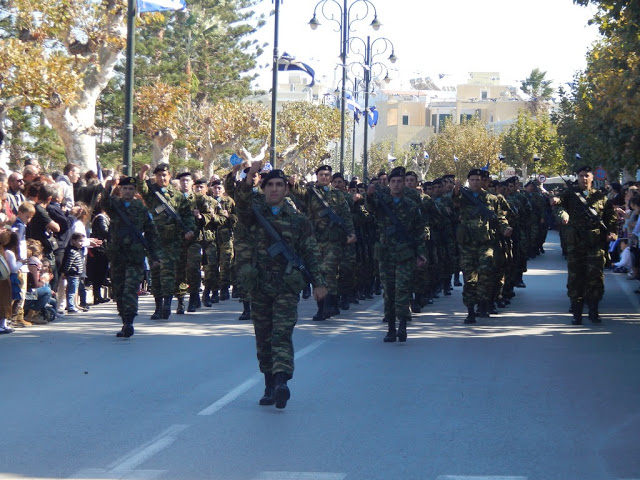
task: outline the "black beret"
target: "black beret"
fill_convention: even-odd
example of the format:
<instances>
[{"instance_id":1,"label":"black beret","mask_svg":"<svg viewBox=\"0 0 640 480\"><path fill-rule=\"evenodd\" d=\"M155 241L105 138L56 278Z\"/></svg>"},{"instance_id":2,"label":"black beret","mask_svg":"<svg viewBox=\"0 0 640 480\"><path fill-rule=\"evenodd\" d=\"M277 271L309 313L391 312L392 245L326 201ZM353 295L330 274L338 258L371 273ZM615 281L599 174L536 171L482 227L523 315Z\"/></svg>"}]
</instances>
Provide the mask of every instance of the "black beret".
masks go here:
<instances>
[{"instance_id":1,"label":"black beret","mask_svg":"<svg viewBox=\"0 0 640 480\"><path fill-rule=\"evenodd\" d=\"M403 166L400 166L393 168L389 174L388 175L388 179L390 180L395 177L405 177L406 175L406 171L404 167Z\"/></svg>"},{"instance_id":2,"label":"black beret","mask_svg":"<svg viewBox=\"0 0 640 480\"><path fill-rule=\"evenodd\" d=\"M358 189L362 188L364 189L368 188L366 187L368 186L363 183L358 183L357 186Z\"/></svg>"},{"instance_id":3,"label":"black beret","mask_svg":"<svg viewBox=\"0 0 640 480\"><path fill-rule=\"evenodd\" d=\"M157 165L154 170L153 173L154 174L161 172L168 171L170 170L169 164L167 163L161 163Z\"/></svg>"},{"instance_id":4,"label":"black beret","mask_svg":"<svg viewBox=\"0 0 640 480\"><path fill-rule=\"evenodd\" d=\"M577 173L579 173L583 171L585 171L589 173L592 172L592 168L589 166L582 166L577 169Z\"/></svg>"},{"instance_id":5,"label":"black beret","mask_svg":"<svg viewBox=\"0 0 640 480\"><path fill-rule=\"evenodd\" d=\"M418 174L416 172L412 171L409 171L405 173L405 176L412 176L416 178L417 180L418 178Z\"/></svg>"},{"instance_id":6,"label":"black beret","mask_svg":"<svg viewBox=\"0 0 640 480\"><path fill-rule=\"evenodd\" d=\"M432 185L436 186L438 185L442 185L443 181L443 179L442 178L438 178L433 180Z\"/></svg>"},{"instance_id":7,"label":"black beret","mask_svg":"<svg viewBox=\"0 0 640 480\"><path fill-rule=\"evenodd\" d=\"M377 174L377 178L380 178L381 176L385 176L388 174L384 171L385 170L381 171Z\"/></svg>"},{"instance_id":8,"label":"black beret","mask_svg":"<svg viewBox=\"0 0 640 480\"><path fill-rule=\"evenodd\" d=\"M333 173L332 180L335 180L337 178L342 178L340 179L345 180L344 175L340 172L338 172L334 174Z\"/></svg>"},{"instance_id":9,"label":"black beret","mask_svg":"<svg viewBox=\"0 0 640 480\"><path fill-rule=\"evenodd\" d=\"M358 188L358 184L357 180L352 180L349 184L349 188Z\"/></svg>"},{"instance_id":10,"label":"black beret","mask_svg":"<svg viewBox=\"0 0 640 480\"><path fill-rule=\"evenodd\" d=\"M137 181L135 177L126 176L120 178L119 183L120 186L129 186L127 185L135 186L137 185Z\"/></svg>"},{"instance_id":11,"label":"black beret","mask_svg":"<svg viewBox=\"0 0 640 480\"><path fill-rule=\"evenodd\" d=\"M192 175L189 171L185 171L178 174L176 178L179 179L183 178L187 176L191 176Z\"/></svg>"},{"instance_id":12,"label":"black beret","mask_svg":"<svg viewBox=\"0 0 640 480\"><path fill-rule=\"evenodd\" d=\"M287 179L283 171L278 169L274 169L266 173L262 179L261 188L264 189L268 181L272 179L282 179L285 183L286 184L287 183Z\"/></svg>"},{"instance_id":13,"label":"black beret","mask_svg":"<svg viewBox=\"0 0 640 480\"><path fill-rule=\"evenodd\" d=\"M455 174L447 174L442 176L443 179L453 179L455 178Z\"/></svg>"},{"instance_id":14,"label":"black beret","mask_svg":"<svg viewBox=\"0 0 640 480\"><path fill-rule=\"evenodd\" d=\"M206 185L207 182L206 181L204 178L201 178L194 181L194 185Z\"/></svg>"},{"instance_id":15,"label":"black beret","mask_svg":"<svg viewBox=\"0 0 640 480\"><path fill-rule=\"evenodd\" d=\"M482 178L489 178L490 175L488 170L482 170L481 168L480 172L481 172L480 174Z\"/></svg>"},{"instance_id":16,"label":"black beret","mask_svg":"<svg viewBox=\"0 0 640 480\"><path fill-rule=\"evenodd\" d=\"M212 187L214 186L221 185L222 183L221 179L216 179L212 181L211 181L209 185ZM244 172L247 173L249 172Z\"/></svg>"},{"instance_id":17,"label":"black beret","mask_svg":"<svg viewBox=\"0 0 640 480\"><path fill-rule=\"evenodd\" d=\"M518 183L519 180L517 176L514 176L510 177L504 181L506 185L507 184Z\"/></svg>"},{"instance_id":18,"label":"black beret","mask_svg":"<svg viewBox=\"0 0 640 480\"><path fill-rule=\"evenodd\" d=\"M422 183L423 187L423 188L432 187L434 183L435 182L430 181L426 181Z\"/></svg>"},{"instance_id":19,"label":"black beret","mask_svg":"<svg viewBox=\"0 0 640 480\"><path fill-rule=\"evenodd\" d=\"M467 178L470 178L472 176L482 176L481 170L479 169L473 169L471 170L470 170L467 176Z\"/></svg>"},{"instance_id":20,"label":"black beret","mask_svg":"<svg viewBox=\"0 0 640 480\"><path fill-rule=\"evenodd\" d=\"M322 165L316 169L315 173L316 175L321 171L327 171L332 172L332 167L329 165Z\"/></svg>"}]
</instances>

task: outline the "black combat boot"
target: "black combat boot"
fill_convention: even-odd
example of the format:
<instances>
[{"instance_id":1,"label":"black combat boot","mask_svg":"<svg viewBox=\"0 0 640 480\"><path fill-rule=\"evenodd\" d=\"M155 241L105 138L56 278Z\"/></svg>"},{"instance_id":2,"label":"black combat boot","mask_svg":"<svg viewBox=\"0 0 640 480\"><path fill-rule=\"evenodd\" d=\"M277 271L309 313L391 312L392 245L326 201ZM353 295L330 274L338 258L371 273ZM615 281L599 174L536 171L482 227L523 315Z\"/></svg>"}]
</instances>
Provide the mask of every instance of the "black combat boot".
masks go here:
<instances>
[{"instance_id":1,"label":"black combat boot","mask_svg":"<svg viewBox=\"0 0 640 480\"><path fill-rule=\"evenodd\" d=\"M206 307L212 307L212 304L210 296L211 291L209 287L205 287L202 298L202 304Z\"/></svg>"},{"instance_id":2,"label":"black combat boot","mask_svg":"<svg viewBox=\"0 0 640 480\"><path fill-rule=\"evenodd\" d=\"M198 303L199 295L198 293L191 293L189 297L189 299L187 308L187 312L196 312Z\"/></svg>"},{"instance_id":3,"label":"black combat boot","mask_svg":"<svg viewBox=\"0 0 640 480\"><path fill-rule=\"evenodd\" d=\"M382 290L380 278L378 276L375 280L374 287L374 291L375 295L380 295L382 294Z\"/></svg>"},{"instance_id":4,"label":"black combat boot","mask_svg":"<svg viewBox=\"0 0 640 480\"><path fill-rule=\"evenodd\" d=\"M357 299L358 295L354 292L349 295L348 296L348 300L350 304L354 304L356 305L360 303L358 297Z\"/></svg>"},{"instance_id":5,"label":"black combat boot","mask_svg":"<svg viewBox=\"0 0 640 480\"><path fill-rule=\"evenodd\" d=\"M478 304L478 309L477 316L481 318L490 318L489 310L488 305L489 302L483 301Z\"/></svg>"},{"instance_id":6,"label":"black combat boot","mask_svg":"<svg viewBox=\"0 0 640 480\"><path fill-rule=\"evenodd\" d=\"M406 329L407 323L407 319L401 319L400 318L398 327L397 336L399 342L406 342L407 338L407 333Z\"/></svg>"},{"instance_id":7,"label":"black combat boot","mask_svg":"<svg viewBox=\"0 0 640 480\"><path fill-rule=\"evenodd\" d=\"M163 297L155 297L155 303L156 307L154 312L151 316L150 318L154 320L157 320L162 318L163 301Z\"/></svg>"},{"instance_id":8,"label":"black combat boot","mask_svg":"<svg viewBox=\"0 0 640 480\"><path fill-rule=\"evenodd\" d=\"M133 325L134 317L133 315L124 315L123 318L123 326L121 331L116 334L117 337L121 337L128 338L134 335L134 329Z\"/></svg>"},{"instance_id":9,"label":"black combat boot","mask_svg":"<svg viewBox=\"0 0 640 480\"><path fill-rule=\"evenodd\" d=\"M228 286L223 286L220 291L220 301L230 300L230 295Z\"/></svg>"},{"instance_id":10,"label":"black combat boot","mask_svg":"<svg viewBox=\"0 0 640 480\"><path fill-rule=\"evenodd\" d=\"M171 305L173 297L173 295L169 295L171 296L165 296L163 300L162 313L162 319L167 319L170 317L171 313Z\"/></svg>"},{"instance_id":11,"label":"black combat boot","mask_svg":"<svg viewBox=\"0 0 640 480\"><path fill-rule=\"evenodd\" d=\"M317 313L313 316L312 320L315 321L322 321L326 319L324 315L324 305L326 300L319 300L321 301L317 301L317 305L318 309Z\"/></svg>"},{"instance_id":12,"label":"black combat boot","mask_svg":"<svg viewBox=\"0 0 640 480\"><path fill-rule=\"evenodd\" d=\"M488 302L487 305L487 309L488 313L493 315L499 313L497 309L496 304L495 302Z\"/></svg>"},{"instance_id":13,"label":"black combat boot","mask_svg":"<svg viewBox=\"0 0 640 480\"><path fill-rule=\"evenodd\" d=\"M218 290L213 290L215 291L211 291L211 294L210 299L212 304L215 304L220 302L220 300Z\"/></svg>"},{"instance_id":14,"label":"black combat boot","mask_svg":"<svg viewBox=\"0 0 640 480\"><path fill-rule=\"evenodd\" d=\"M451 286L449 282L445 281L444 280L442 287L443 295L448 296L452 295L451 294Z\"/></svg>"},{"instance_id":15,"label":"black combat boot","mask_svg":"<svg viewBox=\"0 0 640 480\"><path fill-rule=\"evenodd\" d=\"M287 384L288 379L288 375L283 372L277 372L274 376L274 387L275 407L279 409L285 408L290 397L290 391Z\"/></svg>"},{"instance_id":16,"label":"black combat boot","mask_svg":"<svg viewBox=\"0 0 640 480\"><path fill-rule=\"evenodd\" d=\"M239 298L239 290L236 286L232 286L231 293L231 298Z\"/></svg>"},{"instance_id":17,"label":"black combat boot","mask_svg":"<svg viewBox=\"0 0 640 480\"><path fill-rule=\"evenodd\" d=\"M506 305L505 301L501 298L496 301L496 306L499 308L505 308L506 306Z\"/></svg>"},{"instance_id":18,"label":"black combat boot","mask_svg":"<svg viewBox=\"0 0 640 480\"><path fill-rule=\"evenodd\" d=\"M392 343L396 341L397 337L397 333L395 323L395 319L387 321L388 325L388 331L383 340L383 342L388 343Z\"/></svg>"},{"instance_id":19,"label":"black combat boot","mask_svg":"<svg viewBox=\"0 0 640 480\"><path fill-rule=\"evenodd\" d=\"M264 406L271 405L275 404L275 386L274 375L270 372L268 373L264 373L265 381L265 388L264 395L259 399L259 404Z\"/></svg>"},{"instance_id":20,"label":"black combat boot","mask_svg":"<svg viewBox=\"0 0 640 480\"><path fill-rule=\"evenodd\" d=\"M598 302L596 301L589 301L588 304L588 316L590 321L597 324L601 323L601 319L599 316L598 306Z\"/></svg>"},{"instance_id":21,"label":"black combat boot","mask_svg":"<svg viewBox=\"0 0 640 480\"><path fill-rule=\"evenodd\" d=\"M460 272L456 272L454 275L454 285L455 287L459 287L463 285L462 284L460 280Z\"/></svg>"},{"instance_id":22,"label":"black combat boot","mask_svg":"<svg viewBox=\"0 0 640 480\"><path fill-rule=\"evenodd\" d=\"M468 306L468 316L465 318L464 323L467 324L472 324L476 323L476 316L474 304L470 306Z\"/></svg>"},{"instance_id":23,"label":"black combat boot","mask_svg":"<svg viewBox=\"0 0 640 480\"><path fill-rule=\"evenodd\" d=\"M340 301L339 308L342 310L349 310L350 306L349 299L347 295L341 295L340 297Z\"/></svg>"},{"instance_id":24,"label":"black combat boot","mask_svg":"<svg viewBox=\"0 0 640 480\"><path fill-rule=\"evenodd\" d=\"M340 315L340 310L338 306L338 296L332 294L327 296L328 301L325 301L325 316L328 318L335 316Z\"/></svg>"},{"instance_id":25,"label":"black combat boot","mask_svg":"<svg viewBox=\"0 0 640 480\"><path fill-rule=\"evenodd\" d=\"M416 314L421 312L421 304L419 300L417 294L410 302L410 308L412 313L416 313Z\"/></svg>"},{"instance_id":26,"label":"black combat boot","mask_svg":"<svg viewBox=\"0 0 640 480\"><path fill-rule=\"evenodd\" d=\"M184 314L185 312L184 299L184 295L179 295L177 298L178 304L177 302L177 307L176 314Z\"/></svg>"},{"instance_id":27,"label":"black combat boot","mask_svg":"<svg viewBox=\"0 0 640 480\"><path fill-rule=\"evenodd\" d=\"M571 308L571 312L573 316L572 325L582 325L583 303L583 301L572 301Z\"/></svg>"},{"instance_id":28,"label":"black combat boot","mask_svg":"<svg viewBox=\"0 0 640 480\"><path fill-rule=\"evenodd\" d=\"M243 301L243 311L240 316L238 320L251 320L251 311L250 302L248 301Z\"/></svg>"},{"instance_id":29,"label":"black combat boot","mask_svg":"<svg viewBox=\"0 0 640 480\"><path fill-rule=\"evenodd\" d=\"M302 297L303 299L307 299L310 298L311 294L311 285L309 284L307 284L302 291Z\"/></svg>"},{"instance_id":30,"label":"black combat boot","mask_svg":"<svg viewBox=\"0 0 640 480\"><path fill-rule=\"evenodd\" d=\"M521 272L518 277L518 281L517 282L514 286L517 288L526 288L526 286L523 280L523 273Z\"/></svg>"}]
</instances>

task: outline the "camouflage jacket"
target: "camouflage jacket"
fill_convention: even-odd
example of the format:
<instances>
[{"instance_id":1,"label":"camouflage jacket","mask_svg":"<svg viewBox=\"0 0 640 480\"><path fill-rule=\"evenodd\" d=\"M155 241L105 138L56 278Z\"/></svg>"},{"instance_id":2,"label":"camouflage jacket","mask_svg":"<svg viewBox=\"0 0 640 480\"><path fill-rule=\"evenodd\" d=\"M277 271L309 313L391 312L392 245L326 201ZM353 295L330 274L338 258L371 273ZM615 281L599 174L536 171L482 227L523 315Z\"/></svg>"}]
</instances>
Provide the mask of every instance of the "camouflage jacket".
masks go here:
<instances>
[{"instance_id":1,"label":"camouflage jacket","mask_svg":"<svg viewBox=\"0 0 640 480\"><path fill-rule=\"evenodd\" d=\"M298 293L303 288L305 283L299 271L289 266L282 254L271 256L267 250L275 243L256 219L251 206L256 205L264 217L271 224L291 250L301 259L313 278L313 286L326 285L321 269L320 253L308 219L302 214L298 212L286 201L277 215L273 213L264 200L264 195L246 184L241 184L236 191L236 200L240 224L248 233L247 241L251 243L252 261L240 267L238 274L245 287L250 291L263 286L265 281L282 283L270 287L283 287L294 293Z\"/></svg>"},{"instance_id":2,"label":"camouflage jacket","mask_svg":"<svg viewBox=\"0 0 640 480\"><path fill-rule=\"evenodd\" d=\"M107 252L111 260L124 258L128 261L134 263L142 263L147 255L152 258L162 258L158 231L150 213L146 206L139 199L133 199L127 207L120 197L111 196L111 189L104 189L99 205L110 218L110 239ZM142 242L136 232L132 231L132 227L143 234L150 251L146 252ZM133 226L128 226L118 210L126 214Z\"/></svg>"},{"instance_id":3,"label":"camouflage jacket","mask_svg":"<svg viewBox=\"0 0 640 480\"><path fill-rule=\"evenodd\" d=\"M459 209L460 221L456 234L458 244L462 246L491 243L495 241L499 233L504 234L505 229L509 226L504 210L500 206L498 197L484 190L479 191L476 197L482 205L486 206L489 211L495 213L495 220L491 221L480 213L477 206L459 193L452 196L455 206Z\"/></svg>"},{"instance_id":4,"label":"camouflage jacket","mask_svg":"<svg viewBox=\"0 0 640 480\"><path fill-rule=\"evenodd\" d=\"M219 225L217 231L217 240L225 242L231 240L233 231L236 226L238 219L236 212L236 203L229 195L224 195L218 198L215 198L217 205L215 212L220 218ZM226 215L222 214L226 211Z\"/></svg>"},{"instance_id":5,"label":"camouflage jacket","mask_svg":"<svg viewBox=\"0 0 640 480\"><path fill-rule=\"evenodd\" d=\"M151 212L162 241L177 241L183 238L185 233L177 222L169 216L166 212L162 211L158 212L157 208L162 208L162 204L151 189L150 189L145 181L137 183L137 189ZM180 191L169 185L162 194L170 205L175 209L178 215L189 231L195 232L196 228L194 215L190 203Z\"/></svg>"},{"instance_id":6,"label":"camouflage jacket","mask_svg":"<svg viewBox=\"0 0 640 480\"><path fill-rule=\"evenodd\" d=\"M570 244L580 243L593 246L600 245L604 234L594 217L588 215L584 206L576 194L583 196L588 204L595 212L606 227L609 233L617 233L617 218L613 206L604 193L595 189L581 192L574 188L567 188L559 196L561 203L556 207L555 212L559 220L567 219L568 223L565 228L565 240Z\"/></svg>"},{"instance_id":7,"label":"camouflage jacket","mask_svg":"<svg viewBox=\"0 0 640 480\"><path fill-rule=\"evenodd\" d=\"M210 223L214 207L216 202L211 197L191 192L185 196L191 207L192 213L197 209L201 218L197 218L194 212L194 221L197 229L194 232L194 239L189 242L211 241L213 237L210 231L205 227Z\"/></svg>"}]
</instances>

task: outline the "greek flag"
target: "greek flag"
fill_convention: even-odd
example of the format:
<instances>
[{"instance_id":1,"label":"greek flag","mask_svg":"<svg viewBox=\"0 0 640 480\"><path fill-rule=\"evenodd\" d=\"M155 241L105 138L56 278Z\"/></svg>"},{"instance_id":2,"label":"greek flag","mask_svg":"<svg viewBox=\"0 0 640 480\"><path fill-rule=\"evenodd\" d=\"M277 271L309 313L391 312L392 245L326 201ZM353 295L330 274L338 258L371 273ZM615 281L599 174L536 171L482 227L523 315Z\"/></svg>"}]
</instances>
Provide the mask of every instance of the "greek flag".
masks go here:
<instances>
[{"instance_id":1,"label":"greek flag","mask_svg":"<svg viewBox=\"0 0 640 480\"><path fill-rule=\"evenodd\" d=\"M480 169L484 171L489 171L489 167L490 165L489 160L485 166Z\"/></svg>"},{"instance_id":2,"label":"greek flag","mask_svg":"<svg viewBox=\"0 0 640 480\"><path fill-rule=\"evenodd\" d=\"M358 103L354 100L352 94L346 91L345 96L346 100L346 104L345 104L348 109L354 111L354 114L359 114L361 110L361 109Z\"/></svg>"},{"instance_id":3,"label":"greek flag","mask_svg":"<svg viewBox=\"0 0 640 480\"><path fill-rule=\"evenodd\" d=\"M262 170L262 172L267 173L273 170L273 166L269 163L271 162L266 162Z\"/></svg>"},{"instance_id":4,"label":"greek flag","mask_svg":"<svg viewBox=\"0 0 640 480\"><path fill-rule=\"evenodd\" d=\"M306 73L311 76L311 82L307 87L312 87L315 83L315 73L313 69L308 65L302 62L295 60L295 57L292 56L285 52L281 56L278 61L278 71L284 71L297 70Z\"/></svg>"},{"instance_id":5,"label":"greek flag","mask_svg":"<svg viewBox=\"0 0 640 480\"><path fill-rule=\"evenodd\" d=\"M425 160L429 160L430 157L428 153L426 152L424 152L424 158Z\"/></svg>"},{"instance_id":6,"label":"greek flag","mask_svg":"<svg viewBox=\"0 0 640 480\"><path fill-rule=\"evenodd\" d=\"M458 162L459 160L457 156L455 154L454 156L454 162Z\"/></svg>"},{"instance_id":7,"label":"greek flag","mask_svg":"<svg viewBox=\"0 0 640 480\"><path fill-rule=\"evenodd\" d=\"M178 10L184 10L187 6L185 0L137 0L137 9L138 13L155 12L161 11Z\"/></svg>"},{"instance_id":8,"label":"greek flag","mask_svg":"<svg viewBox=\"0 0 640 480\"><path fill-rule=\"evenodd\" d=\"M378 121L379 113L374 105L373 107L369 107L368 122L369 126L372 128L376 126Z\"/></svg>"},{"instance_id":9,"label":"greek flag","mask_svg":"<svg viewBox=\"0 0 640 480\"><path fill-rule=\"evenodd\" d=\"M388 159L387 159L389 163L392 163L396 161L397 159L397 158L393 156L389 153L388 155Z\"/></svg>"}]
</instances>

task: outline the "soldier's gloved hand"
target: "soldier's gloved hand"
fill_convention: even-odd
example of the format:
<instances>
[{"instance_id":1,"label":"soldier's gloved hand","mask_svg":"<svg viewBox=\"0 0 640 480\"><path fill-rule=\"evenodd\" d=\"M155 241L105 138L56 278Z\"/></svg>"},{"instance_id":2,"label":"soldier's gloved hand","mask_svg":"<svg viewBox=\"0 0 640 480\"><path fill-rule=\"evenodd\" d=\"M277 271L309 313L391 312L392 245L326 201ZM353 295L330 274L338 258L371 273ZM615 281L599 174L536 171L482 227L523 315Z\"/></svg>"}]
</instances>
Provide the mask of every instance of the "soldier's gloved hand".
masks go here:
<instances>
[{"instance_id":1,"label":"soldier's gloved hand","mask_svg":"<svg viewBox=\"0 0 640 480\"><path fill-rule=\"evenodd\" d=\"M424 266L425 265L427 261L425 257L421 255L419 255L416 259L416 266L420 268Z\"/></svg>"},{"instance_id":2,"label":"soldier's gloved hand","mask_svg":"<svg viewBox=\"0 0 640 480\"><path fill-rule=\"evenodd\" d=\"M347 236L347 240L346 243L348 244L352 244L357 242L357 238L354 234Z\"/></svg>"},{"instance_id":3,"label":"soldier's gloved hand","mask_svg":"<svg viewBox=\"0 0 640 480\"><path fill-rule=\"evenodd\" d=\"M321 301L322 300L327 296L328 292L328 290L326 286L316 286L318 287L314 287L313 292L314 299L317 301Z\"/></svg>"},{"instance_id":4,"label":"soldier's gloved hand","mask_svg":"<svg viewBox=\"0 0 640 480\"><path fill-rule=\"evenodd\" d=\"M194 238L194 233L190 231L191 232L187 232L184 237L186 240L190 240Z\"/></svg>"}]
</instances>

